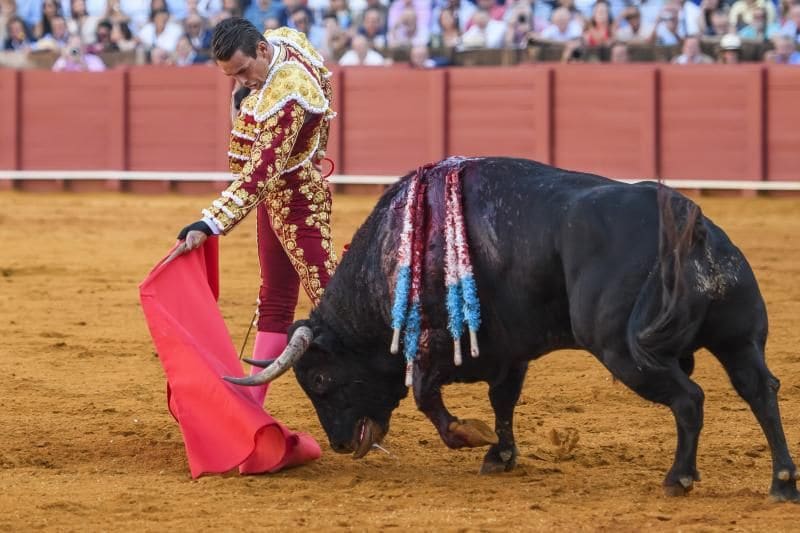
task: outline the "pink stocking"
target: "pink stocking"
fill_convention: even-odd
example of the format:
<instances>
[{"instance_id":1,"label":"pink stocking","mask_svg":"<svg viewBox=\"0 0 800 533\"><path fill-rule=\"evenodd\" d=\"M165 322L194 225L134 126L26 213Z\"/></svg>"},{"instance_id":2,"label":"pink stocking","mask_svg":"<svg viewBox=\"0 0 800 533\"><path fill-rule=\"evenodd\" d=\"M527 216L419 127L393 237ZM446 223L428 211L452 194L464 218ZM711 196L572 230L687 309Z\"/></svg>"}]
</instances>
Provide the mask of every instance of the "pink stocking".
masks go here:
<instances>
[{"instance_id":1,"label":"pink stocking","mask_svg":"<svg viewBox=\"0 0 800 533\"><path fill-rule=\"evenodd\" d=\"M275 359L281 354L287 343L287 337L286 333L266 332L259 331L256 336L252 359L259 360L270 360ZM269 384L250 388L254 397L259 404L263 406ZM250 372L251 375L258 373L263 369L253 366Z\"/></svg>"}]
</instances>

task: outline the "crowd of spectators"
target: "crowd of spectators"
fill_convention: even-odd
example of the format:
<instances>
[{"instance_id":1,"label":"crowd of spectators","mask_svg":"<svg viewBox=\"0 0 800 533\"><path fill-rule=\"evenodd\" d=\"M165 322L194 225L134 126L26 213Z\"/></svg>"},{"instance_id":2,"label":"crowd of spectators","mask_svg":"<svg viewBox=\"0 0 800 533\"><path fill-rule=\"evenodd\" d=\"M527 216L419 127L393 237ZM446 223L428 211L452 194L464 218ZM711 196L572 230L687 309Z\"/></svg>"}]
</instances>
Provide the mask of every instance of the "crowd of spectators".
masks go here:
<instances>
[{"instance_id":1,"label":"crowd of spectators","mask_svg":"<svg viewBox=\"0 0 800 533\"><path fill-rule=\"evenodd\" d=\"M208 63L211 34L216 23L231 16L244 16L262 30L286 25L302 31L327 59L345 65L389 65L393 60L390 51L403 49L411 66L423 68L446 64L451 56L442 52L487 49L523 50L543 43L560 44L563 62L586 61L586 50L604 49L603 59L612 62L628 62L630 45L672 47L681 50L671 61L680 64L741 61L743 43L763 44L763 60L776 63L800 64L800 0L700 0L595 0L0 0L0 39L5 53L25 54L48 52L58 55L54 70L103 70L103 57L110 53L128 53L138 62L160 65L188 65ZM714 54L704 53L701 43L714 41Z\"/></svg>"}]
</instances>

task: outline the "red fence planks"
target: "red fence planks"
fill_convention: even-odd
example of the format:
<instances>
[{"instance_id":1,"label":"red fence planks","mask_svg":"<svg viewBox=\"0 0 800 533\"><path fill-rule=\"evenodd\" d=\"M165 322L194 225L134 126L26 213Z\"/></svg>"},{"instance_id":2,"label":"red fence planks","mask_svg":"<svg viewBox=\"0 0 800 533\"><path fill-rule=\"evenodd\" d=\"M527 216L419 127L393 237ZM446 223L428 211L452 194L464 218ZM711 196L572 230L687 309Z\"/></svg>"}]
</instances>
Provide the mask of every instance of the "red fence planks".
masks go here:
<instances>
[{"instance_id":1,"label":"red fence planks","mask_svg":"<svg viewBox=\"0 0 800 533\"><path fill-rule=\"evenodd\" d=\"M19 72L11 69L4 70L0 69L0 169L16 170L19 166L19 140L17 132L18 121L19 89ZM13 181L0 179L0 190L12 188Z\"/></svg>"},{"instance_id":2,"label":"red fence planks","mask_svg":"<svg viewBox=\"0 0 800 533\"><path fill-rule=\"evenodd\" d=\"M100 73L54 73L46 71L29 70L21 72L19 116L20 167L26 170L98 170L123 168L124 162L124 137L119 129L120 123L117 117L124 113L122 92L124 88L124 71L112 71Z\"/></svg>"},{"instance_id":3,"label":"red fence planks","mask_svg":"<svg viewBox=\"0 0 800 533\"><path fill-rule=\"evenodd\" d=\"M615 178L652 178L656 176L656 68L649 65L634 65L623 68L610 68L606 65L570 65L560 65L554 69L553 92L553 164L573 170L592 172Z\"/></svg>"},{"instance_id":4,"label":"red fence planks","mask_svg":"<svg viewBox=\"0 0 800 533\"><path fill-rule=\"evenodd\" d=\"M531 158L546 162L550 161L550 73L548 68L542 67L523 68L511 67L476 67L449 70L447 97L447 155L478 156L494 155Z\"/></svg>"},{"instance_id":5,"label":"red fence planks","mask_svg":"<svg viewBox=\"0 0 800 533\"><path fill-rule=\"evenodd\" d=\"M668 179L701 179L762 180L764 167L763 70L760 66L738 65L732 68L724 65L698 66L675 66L660 66L660 94L661 104L660 119L661 175Z\"/></svg>"},{"instance_id":6,"label":"red fence planks","mask_svg":"<svg viewBox=\"0 0 800 533\"><path fill-rule=\"evenodd\" d=\"M767 69L766 113L767 129L766 139L767 151L767 180L800 180L800 69L790 66L774 66Z\"/></svg>"},{"instance_id":7,"label":"red fence planks","mask_svg":"<svg viewBox=\"0 0 800 533\"><path fill-rule=\"evenodd\" d=\"M399 175L409 171L422 164L442 158L445 154L445 110L446 72L442 70L413 70L405 68L352 67L343 70L343 144L343 160L337 172L351 174L378 174Z\"/></svg>"},{"instance_id":8,"label":"red fence planks","mask_svg":"<svg viewBox=\"0 0 800 533\"><path fill-rule=\"evenodd\" d=\"M227 136L230 130L230 120L224 121L222 116L229 116L230 90L223 91L220 84L224 84L225 77L216 69L205 66L173 68L136 67L129 70L128 117L128 137L129 141L128 164L130 170L158 170L205 171L225 168L226 151L221 153L221 135Z\"/></svg>"}]
</instances>

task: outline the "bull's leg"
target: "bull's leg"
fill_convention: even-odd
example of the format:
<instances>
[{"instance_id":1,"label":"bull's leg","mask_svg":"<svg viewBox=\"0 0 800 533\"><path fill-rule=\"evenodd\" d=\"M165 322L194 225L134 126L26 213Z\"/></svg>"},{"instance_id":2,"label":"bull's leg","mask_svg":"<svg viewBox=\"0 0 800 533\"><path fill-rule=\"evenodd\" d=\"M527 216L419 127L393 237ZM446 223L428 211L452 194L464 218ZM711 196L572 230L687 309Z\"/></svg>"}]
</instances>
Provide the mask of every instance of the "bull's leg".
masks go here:
<instances>
[{"instance_id":1,"label":"bull's leg","mask_svg":"<svg viewBox=\"0 0 800 533\"><path fill-rule=\"evenodd\" d=\"M628 354L620 355L606 355L602 360L614 375L643 398L669 407L675 417L677 429L677 446L673 465L667 474L663 483L666 494L672 496L683 495L691 491L694 481L699 481L700 477L696 467L696 459L698 442L703 423L703 410L704 394L701 388L690 379L675 359L667 369L638 369Z\"/></svg>"},{"instance_id":2,"label":"bull's leg","mask_svg":"<svg viewBox=\"0 0 800 533\"><path fill-rule=\"evenodd\" d=\"M734 387L742 398L747 402L764 432L771 450L773 474L770 495L778 501L800 501L800 495L796 487L796 481L800 476L789 453L781 421L777 393L780 386L779 380L773 376L766 366L762 350L753 344L736 349L718 349L712 350L726 370Z\"/></svg>"},{"instance_id":3,"label":"bull's leg","mask_svg":"<svg viewBox=\"0 0 800 533\"><path fill-rule=\"evenodd\" d=\"M416 403L418 407L431 421L436 428L443 442L449 447L455 449L463 447L478 447L499 442L497 437L486 424L477 420L459 420L449 412L443 402L441 394L441 388L445 383L441 369L433 368L422 371L419 364L415 364L413 390Z\"/></svg>"},{"instance_id":4,"label":"bull's leg","mask_svg":"<svg viewBox=\"0 0 800 533\"><path fill-rule=\"evenodd\" d=\"M528 365L525 363L519 366L512 367L503 380L490 386L489 396L495 415L495 430L500 442L491 446L484 459L480 472L484 474L511 471L515 466L518 453L513 432L513 420L514 410L521 392Z\"/></svg>"}]
</instances>

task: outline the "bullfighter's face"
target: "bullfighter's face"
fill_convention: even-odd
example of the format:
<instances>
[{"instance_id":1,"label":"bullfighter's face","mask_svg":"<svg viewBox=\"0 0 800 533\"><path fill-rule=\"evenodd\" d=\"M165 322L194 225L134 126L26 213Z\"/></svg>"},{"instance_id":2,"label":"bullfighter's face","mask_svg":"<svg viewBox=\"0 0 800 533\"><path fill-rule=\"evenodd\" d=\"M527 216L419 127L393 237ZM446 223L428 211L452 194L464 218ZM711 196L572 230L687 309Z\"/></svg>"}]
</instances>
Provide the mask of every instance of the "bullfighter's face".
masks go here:
<instances>
[{"instance_id":1,"label":"bullfighter's face","mask_svg":"<svg viewBox=\"0 0 800 533\"><path fill-rule=\"evenodd\" d=\"M239 85L246 87L252 91L260 89L266 83L268 67L272 59L272 51L270 45L264 41L260 41L257 45L254 58L250 56L238 48L228 60L218 60L217 63L224 74L235 79Z\"/></svg>"},{"instance_id":2,"label":"bullfighter's face","mask_svg":"<svg viewBox=\"0 0 800 533\"><path fill-rule=\"evenodd\" d=\"M353 453L355 458L364 457L376 443L381 441L388 431L391 414L408 391L403 382L403 358L379 353L369 357L357 357L351 354L333 352L323 339L317 338L295 365L294 369L297 380L313 404L333 450L340 453Z\"/></svg>"}]
</instances>

